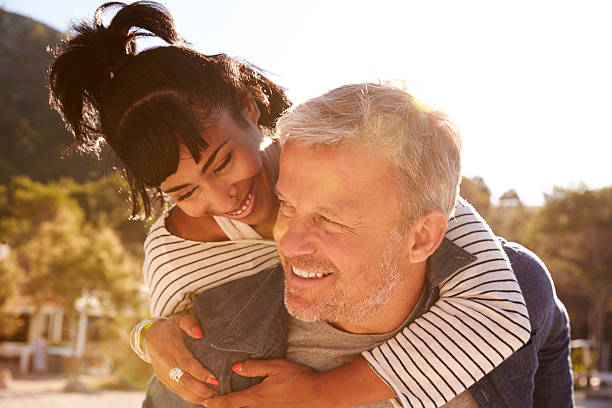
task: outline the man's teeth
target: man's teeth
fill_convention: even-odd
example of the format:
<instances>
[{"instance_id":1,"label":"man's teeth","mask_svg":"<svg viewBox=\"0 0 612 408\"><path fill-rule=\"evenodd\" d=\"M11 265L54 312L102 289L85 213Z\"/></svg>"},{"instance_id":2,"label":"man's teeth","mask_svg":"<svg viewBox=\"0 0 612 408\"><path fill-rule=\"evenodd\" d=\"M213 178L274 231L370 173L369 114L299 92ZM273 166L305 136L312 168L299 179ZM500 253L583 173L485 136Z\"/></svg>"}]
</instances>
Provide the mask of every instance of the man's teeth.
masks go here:
<instances>
[{"instance_id":1,"label":"man's teeth","mask_svg":"<svg viewBox=\"0 0 612 408\"><path fill-rule=\"evenodd\" d=\"M293 272L298 276L302 278L320 278L328 275L332 272L324 272L326 273L317 272L317 273L310 271L301 270L295 267L293 267Z\"/></svg>"},{"instance_id":2,"label":"man's teeth","mask_svg":"<svg viewBox=\"0 0 612 408\"><path fill-rule=\"evenodd\" d=\"M241 208L238 209L228 213L226 214L237 216L235 215L240 215L247 209L251 202L252 198L252 192L249 192L246 199L241 207Z\"/></svg>"}]
</instances>

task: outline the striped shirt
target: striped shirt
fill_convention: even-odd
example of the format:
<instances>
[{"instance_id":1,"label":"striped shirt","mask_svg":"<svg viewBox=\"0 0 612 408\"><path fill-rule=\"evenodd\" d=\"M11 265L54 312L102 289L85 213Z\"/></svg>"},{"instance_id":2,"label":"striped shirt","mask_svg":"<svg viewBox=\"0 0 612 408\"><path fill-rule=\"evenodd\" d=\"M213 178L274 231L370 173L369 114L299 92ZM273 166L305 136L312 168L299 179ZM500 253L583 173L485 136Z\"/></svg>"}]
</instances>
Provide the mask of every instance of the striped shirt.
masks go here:
<instances>
[{"instance_id":1,"label":"striped shirt","mask_svg":"<svg viewBox=\"0 0 612 408\"><path fill-rule=\"evenodd\" d=\"M430 309L385 343L362 354L381 377L393 388L404 407L439 407L467 389L528 341L530 334L530 325L523 297L506 255L486 223L467 202L459 198L453 218L449 222L445 237L475 256L476 260L439 284L440 298ZM167 316L186 310L196 294L225 283L260 272L279 262L274 242L262 239L247 225L225 218L215 217L219 225L231 240L211 243L189 241L173 235L165 228L164 217L160 217L152 227L145 243L144 280L148 288L153 316Z\"/></svg>"},{"instance_id":2,"label":"striped shirt","mask_svg":"<svg viewBox=\"0 0 612 408\"><path fill-rule=\"evenodd\" d=\"M169 316L189 309L194 296L204 291L234 280L253 275L277 264L279 260L274 241L254 238L216 242L198 242L183 239L170 233L165 227L164 217L160 217L152 226L144 244L145 256L143 267L143 277L148 290L150 301L150 309L152 317ZM221 228L227 233L227 228Z\"/></svg>"}]
</instances>

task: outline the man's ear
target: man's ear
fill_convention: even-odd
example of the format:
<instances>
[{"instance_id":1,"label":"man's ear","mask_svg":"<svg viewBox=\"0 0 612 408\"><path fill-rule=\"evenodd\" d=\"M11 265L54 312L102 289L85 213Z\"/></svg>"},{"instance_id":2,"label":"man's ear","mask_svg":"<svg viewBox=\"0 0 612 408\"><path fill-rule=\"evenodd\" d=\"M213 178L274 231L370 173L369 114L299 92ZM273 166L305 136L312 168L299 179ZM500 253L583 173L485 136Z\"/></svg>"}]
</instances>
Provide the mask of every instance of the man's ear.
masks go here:
<instances>
[{"instance_id":1,"label":"man's ear","mask_svg":"<svg viewBox=\"0 0 612 408\"><path fill-rule=\"evenodd\" d=\"M242 114L246 120L257 126L260 116L260 111L254 98L250 92L246 91L243 96L242 101Z\"/></svg>"},{"instance_id":2,"label":"man's ear","mask_svg":"<svg viewBox=\"0 0 612 408\"><path fill-rule=\"evenodd\" d=\"M425 261L437 249L445 235L448 220L445 214L440 209L429 213L422 217L417 224L413 226L412 231L413 238L412 245L409 249L408 255L410 263L417 263Z\"/></svg>"}]
</instances>

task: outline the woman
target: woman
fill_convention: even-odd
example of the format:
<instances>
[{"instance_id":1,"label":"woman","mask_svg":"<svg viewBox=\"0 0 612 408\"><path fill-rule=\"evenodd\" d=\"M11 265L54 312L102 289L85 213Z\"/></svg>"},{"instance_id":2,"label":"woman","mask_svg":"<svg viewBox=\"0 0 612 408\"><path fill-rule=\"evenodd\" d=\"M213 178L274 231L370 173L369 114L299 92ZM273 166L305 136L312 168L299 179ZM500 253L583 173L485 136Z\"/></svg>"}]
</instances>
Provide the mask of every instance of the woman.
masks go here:
<instances>
[{"instance_id":1,"label":"woman","mask_svg":"<svg viewBox=\"0 0 612 408\"><path fill-rule=\"evenodd\" d=\"M215 375L199 365L184 347L184 336L202 337L196 321L185 311L194 295L216 286L257 273L275 264L278 260L271 237L278 206L273 192L278 170L278 146L263 135L272 132L276 119L290 104L282 89L252 67L222 54L207 56L178 45L179 39L168 11L153 2L138 2L127 6L115 3L104 4L97 11L94 25L81 24L59 51L50 71L51 101L75 136L75 149L98 153L101 138L108 143L122 162L131 193L133 214L151 215L155 200L167 196L176 204L154 224L145 243L144 278L150 293L152 316L173 318L156 321L146 333L146 345L158 380L187 401L199 404L217 392L203 384L218 385ZM458 202L455 217L450 221L446 237L472 253L477 261L440 286L440 300L434 305L435 315L424 315L396 336L396 344L413 344L410 354L419 353L428 369L415 366L406 349L382 345L343 367L325 373L326 385L333 381L346 406L396 397L406 406L438 406L459 394L529 340L530 328L525 305L507 260L484 221L465 202ZM307 406L317 399L303 389L321 390L314 384L305 388L305 382L321 381L322 376L280 377L289 392L281 398L286 406ZM172 45L135 52L136 29L144 29ZM448 323L446 329L435 332L436 347L427 344L419 327L440 328L442 319ZM111 5L120 8L107 28L101 23L102 12ZM461 345L487 345L481 349Z\"/></svg>"}]
</instances>

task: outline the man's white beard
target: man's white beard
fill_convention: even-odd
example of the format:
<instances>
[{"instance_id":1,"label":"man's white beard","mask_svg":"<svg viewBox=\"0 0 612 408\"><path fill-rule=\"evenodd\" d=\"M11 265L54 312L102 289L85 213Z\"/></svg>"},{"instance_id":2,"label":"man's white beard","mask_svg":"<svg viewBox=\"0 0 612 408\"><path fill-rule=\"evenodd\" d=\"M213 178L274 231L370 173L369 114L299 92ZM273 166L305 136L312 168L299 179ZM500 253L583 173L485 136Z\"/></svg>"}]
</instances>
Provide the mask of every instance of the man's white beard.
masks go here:
<instances>
[{"instance_id":1,"label":"man's white beard","mask_svg":"<svg viewBox=\"0 0 612 408\"><path fill-rule=\"evenodd\" d=\"M356 296L355 290L348 292L342 289L346 284L338 284L329 295L313 304L301 301L298 289L294 292L286 286L285 291L285 305L291 315L303 321L325 321L333 323L353 323L363 321L373 317L390 301L394 288L404 280L405 276L399 270L399 263L401 248L401 243L403 236L397 230L393 230L385 247L376 265L372 267L363 267L357 275L358 281L354 283L358 287Z\"/></svg>"}]
</instances>

